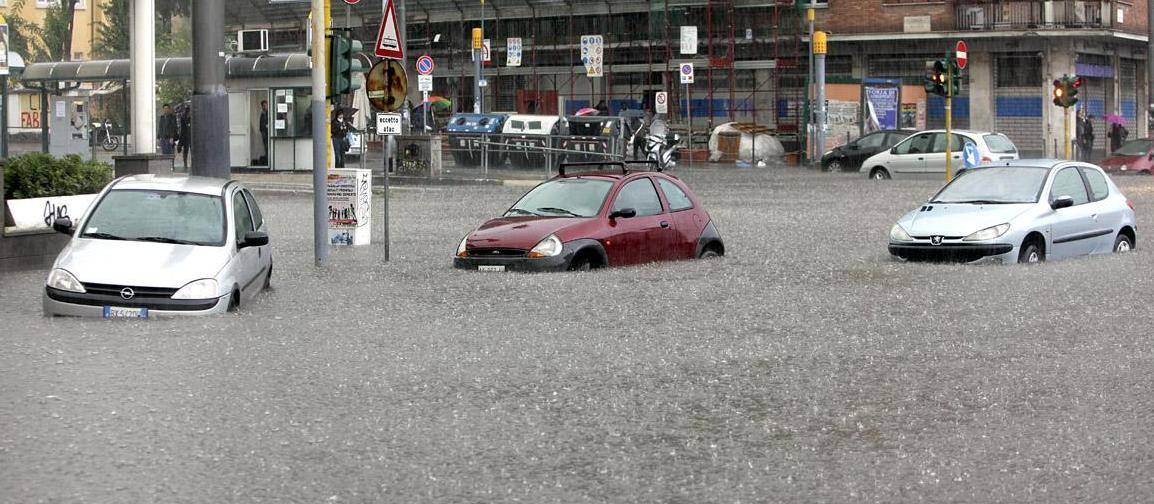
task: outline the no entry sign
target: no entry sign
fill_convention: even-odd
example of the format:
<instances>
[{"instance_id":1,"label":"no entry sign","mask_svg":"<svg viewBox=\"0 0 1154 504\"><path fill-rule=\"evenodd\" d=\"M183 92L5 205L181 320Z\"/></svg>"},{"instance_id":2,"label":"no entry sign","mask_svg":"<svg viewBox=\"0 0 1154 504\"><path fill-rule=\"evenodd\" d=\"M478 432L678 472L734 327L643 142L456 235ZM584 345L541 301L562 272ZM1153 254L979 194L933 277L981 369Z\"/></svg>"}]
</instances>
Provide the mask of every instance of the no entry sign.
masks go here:
<instances>
[{"instance_id":1,"label":"no entry sign","mask_svg":"<svg viewBox=\"0 0 1154 504\"><path fill-rule=\"evenodd\" d=\"M959 40L956 45L956 53L955 58L959 69L965 69L968 62L968 54L967 56L968 49L967 44L963 41Z\"/></svg>"}]
</instances>

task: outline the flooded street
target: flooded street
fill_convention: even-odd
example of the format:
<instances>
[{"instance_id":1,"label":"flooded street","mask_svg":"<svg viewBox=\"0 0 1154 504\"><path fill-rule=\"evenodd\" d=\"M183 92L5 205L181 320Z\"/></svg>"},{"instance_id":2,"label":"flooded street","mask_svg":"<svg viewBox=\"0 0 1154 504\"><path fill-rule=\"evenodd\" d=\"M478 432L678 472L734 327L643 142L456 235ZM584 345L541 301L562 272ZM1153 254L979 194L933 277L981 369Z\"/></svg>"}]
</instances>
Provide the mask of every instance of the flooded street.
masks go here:
<instances>
[{"instance_id":1,"label":"flooded street","mask_svg":"<svg viewBox=\"0 0 1154 504\"><path fill-rule=\"evenodd\" d=\"M511 205L526 187L407 188L393 192L393 261L384 264L380 246L335 251L329 269L313 268L310 195L259 193L274 249L274 289L233 314L216 318L117 322L42 318L40 300L46 270L2 274L0 306L0 500L8 502L897 502L1128 502L1148 500L1154 489L1154 313L1148 304L1154 285L1148 223L1154 217L1154 176L1114 179L1134 203L1139 221L1137 252L1023 266L906 264L890 258L885 242L891 224L937 191L934 181L868 181L856 174L834 175L792 170L680 170L679 174L696 190L727 244L723 259L557 274L488 274L452 270L451 256L464 234Z\"/></svg>"}]
</instances>

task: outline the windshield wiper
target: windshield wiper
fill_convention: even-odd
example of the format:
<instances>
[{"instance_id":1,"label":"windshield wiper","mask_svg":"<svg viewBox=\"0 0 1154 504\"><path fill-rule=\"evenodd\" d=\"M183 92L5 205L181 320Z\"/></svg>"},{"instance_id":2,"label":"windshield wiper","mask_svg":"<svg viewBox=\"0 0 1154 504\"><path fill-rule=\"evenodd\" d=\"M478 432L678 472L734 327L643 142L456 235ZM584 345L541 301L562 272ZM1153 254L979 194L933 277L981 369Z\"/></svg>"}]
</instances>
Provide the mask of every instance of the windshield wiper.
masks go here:
<instances>
[{"instance_id":1,"label":"windshield wiper","mask_svg":"<svg viewBox=\"0 0 1154 504\"><path fill-rule=\"evenodd\" d=\"M127 240L127 238L107 233L99 232L89 232L81 235L80 238L89 238L109 240Z\"/></svg>"},{"instance_id":2,"label":"windshield wiper","mask_svg":"<svg viewBox=\"0 0 1154 504\"><path fill-rule=\"evenodd\" d=\"M200 242L163 237L150 236L152 237L141 237L134 239L138 241L172 244L193 245L200 245Z\"/></svg>"},{"instance_id":3,"label":"windshield wiper","mask_svg":"<svg viewBox=\"0 0 1154 504\"><path fill-rule=\"evenodd\" d=\"M571 211L566 209L554 207L543 207L536 209L539 211L553 213L557 213L566 214L570 216L577 217L582 217L582 216Z\"/></svg>"},{"instance_id":4,"label":"windshield wiper","mask_svg":"<svg viewBox=\"0 0 1154 504\"><path fill-rule=\"evenodd\" d=\"M935 200L930 203L947 204L988 204L992 205L1001 204L1014 204L1014 202L991 200L973 200L951 201L945 201Z\"/></svg>"},{"instance_id":5,"label":"windshield wiper","mask_svg":"<svg viewBox=\"0 0 1154 504\"><path fill-rule=\"evenodd\" d=\"M526 210L519 208L510 208L506 213L506 215L511 214L515 212L525 215L539 216L539 214Z\"/></svg>"}]
</instances>

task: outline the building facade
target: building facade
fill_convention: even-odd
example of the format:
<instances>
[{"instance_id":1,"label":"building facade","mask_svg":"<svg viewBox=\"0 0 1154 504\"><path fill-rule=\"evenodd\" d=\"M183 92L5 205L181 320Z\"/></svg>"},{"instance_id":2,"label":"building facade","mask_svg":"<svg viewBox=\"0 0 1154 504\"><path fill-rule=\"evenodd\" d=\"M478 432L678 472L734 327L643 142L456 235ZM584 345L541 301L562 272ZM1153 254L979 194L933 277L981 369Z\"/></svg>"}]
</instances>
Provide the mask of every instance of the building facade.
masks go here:
<instances>
[{"instance_id":1,"label":"building facade","mask_svg":"<svg viewBox=\"0 0 1154 504\"><path fill-rule=\"evenodd\" d=\"M109 0L81 0L77 3L74 24L71 59L76 61L93 59L92 54L99 28L104 21L104 6ZM58 0L25 0L18 14L33 25L42 26L48 9L58 4ZM0 0L0 10L6 17L14 12L16 2L12 0Z\"/></svg>"}]
</instances>

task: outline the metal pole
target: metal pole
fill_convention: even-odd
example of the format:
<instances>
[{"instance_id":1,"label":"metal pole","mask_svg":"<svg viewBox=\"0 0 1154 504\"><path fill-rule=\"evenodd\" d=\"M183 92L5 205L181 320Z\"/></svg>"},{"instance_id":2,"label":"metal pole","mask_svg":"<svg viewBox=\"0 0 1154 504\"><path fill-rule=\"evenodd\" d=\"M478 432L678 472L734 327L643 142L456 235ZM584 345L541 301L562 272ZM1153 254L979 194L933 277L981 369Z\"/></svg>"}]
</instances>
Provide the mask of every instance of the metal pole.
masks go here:
<instances>
[{"instance_id":1,"label":"metal pole","mask_svg":"<svg viewBox=\"0 0 1154 504\"><path fill-rule=\"evenodd\" d=\"M155 19L154 0L133 0L131 15L130 51L131 63L131 100L133 151L137 154L147 154L156 152L155 57ZM196 36L193 44L207 37L197 30L196 12L194 10L193 31ZM218 43L223 42L223 21L221 28L216 33L221 33ZM195 143L207 144L206 139L198 139ZM215 144L213 148L223 147ZM211 0L211 4L220 0ZM194 52L194 60L198 58Z\"/></svg>"},{"instance_id":2,"label":"metal pole","mask_svg":"<svg viewBox=\"0 0 1154 504\"><path fill-rule=\"evenodd\" d=\"M383 142L385 146L386 153L383 163L384 170L383 177L383 229L384 261L388 262L390 259L390 225L389 202L390 174L389 175L392 146L392 136L390 135L384 138Z\"/></svg>"},{"instance_id":3,"label":"metal pole","mask_svg":"<svg viewBox=\"0 0 1154 504\"><path fill-rule=\"evenodd\" d=\"M686 89L686 103L687 125L687 134L686 151L687 165L692 166L692 135L693 129L692 125L693 121L692 119L691 98L690 84L688 82L685 87Z\"/></svg>"},{"instance_id":4,"label":"metal pole","mask_svg":"<svg viewBox=\"0 0 1154 504\"><path fill-rule=\"evenodd\" d=\"M1071 147L1069 121L1069 107L1063 107L1063 127L1064 139L1063 143L1064 155L1064 159L1070 160Z\"/></svg>"},{"instance_id":5,"label":"metal pole","mask_svg":"<svg viewBox=\"0 0 1154 504\"><path fill-rule=\"evenodd\" d=\"M8 75L0 76L0 91L1 99L3 104L2 113L0 113L0 158L5 159L9 158L9 143L8 120L9 94L9 90Z\"/></svg>"},{"instance_id":6,"label":"metal pole","mask_svg":"<svg viewBox=\"0 0 1154 504\"><path fill-rule=\"evenodd\" d=\"M814 130L815 141L813 158L815 162L819 164L825 148L826 142L826 135L825 131L826 125L826 98L825 71L826 55L825 51L821 51L817 54L813 55L814 59L814 83L816 94L815 102L816 118Z\"/></svg>"},{"instance_id":7,"label":"metal pole","mask_svg":"<svg viewBox=\"0 0 1154 504\"><path fill-rule=\"evenodd\" d=\"M945 154L946 156L946 182L951 181L953 177L951 144L952 136L952 98L954 93L953 84L953 66L952 61L947 55L947 79L946 86L947 94L945 98L945 116L946 138Z\"/></svg>"},{"instance_id":8,"label":"metal pole","mask_svg":"<svg viewBox=\"0 0 1154 504\"><path fill-rule=\"evenodd\" d=\"M1142 87L1145 91L1149 105L1147 117L1147 132L1154 131L1154 124L1151 124L1150 117L1151 113L1154 113L1154 88L1151 87L1154 85L1154 9L1150 9L1148 5L1147 11L1148 17L1148 39L1146 55L1146 66L1148 78Z\"/></svg>"},{"instance_id":9,"label":"metal pole","mask_svg":"<svg viewBox=\"0 0 1154 504\"><path fill-rule=\"evenodd\" d=\"M325 266L329 256L328 229L328 205L326 189L327 163L327 149L326 142L327 120L325 100L326 92L326 72L328 64L325 49L325 0L312 0L312 11L311 22L313 59L311 74L311 84L312 90L310 107L312 115L313 159L313 183L314 205L313 219L314 229L314 260L316 266Z\"/></svg>"},{"instance_id":10,"label":"metal pole","mask_svg":"<svg viewBox=\"0 0 1154 504\"><path fill-rule=\"evenodd\" d=\"M49 153L50 140L49 135L49 113L48 109L49 105L47 83L41 81L40 98L41 141L42 153ZM135 90L135 85L133 89Z\"/></svg>"},{"instance_id":11,"label":"metal pole","mask_svg":"<svg viewBox=\"0 0 1154 504\"><path fill-rule=\"evenodd\" d=\"M808 34L810 42L810 49L808 57L807 77L808 85L806 90L807 110L809 117L805 117L807 126L806 131L806 144L805 155L810 157L806 160L812 162L818 157L813 151L814 138L814 134L811 130L813 122L813 99L814 71L814 53L815 13L814 9L810 8L806 11L808 30Z\"/></svg>"},{"instance_id":12,"label":"metal pole","mask_svg":"<svg viewBox=\"0 0 1154 504\"><path fill-rule=\"evenodd\" d=\"M193 134L191 167L187 168L190 175L195 175L222 178L229 178L231 174L231 164L229 148L229 122L228 97L225 85L225 63L223 55L225 0L199 0L193 3L193 59L194 91L192 99L192 122ZM151 17L147 23L151 26Z\"/></svg>"}]
</instances>

